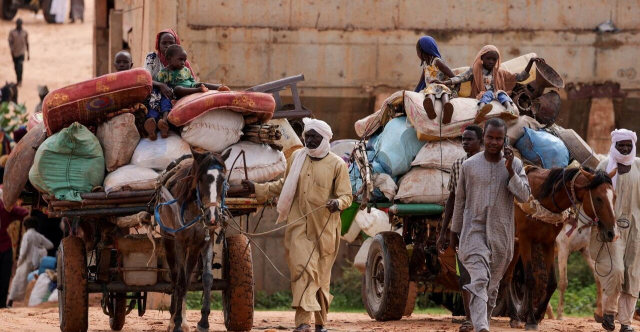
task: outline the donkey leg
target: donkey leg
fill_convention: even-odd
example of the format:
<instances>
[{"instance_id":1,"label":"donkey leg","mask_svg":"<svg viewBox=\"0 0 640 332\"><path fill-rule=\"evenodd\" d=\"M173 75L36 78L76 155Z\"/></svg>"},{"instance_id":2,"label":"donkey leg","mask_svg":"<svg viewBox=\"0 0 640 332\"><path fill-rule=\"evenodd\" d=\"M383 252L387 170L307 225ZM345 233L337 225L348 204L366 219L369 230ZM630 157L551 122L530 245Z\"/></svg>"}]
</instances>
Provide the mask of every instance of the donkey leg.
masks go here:
<instances>
[{"instance_id":1,"label":"donkey leg","mask_svg":"<svg viewBox=\"0 0 640 332\"><path fill-rule=\"evenodd\" d=\"M547 281L547 285L544 298L538 305L536 313L536 318L538 322L543 319L547 309L547 307L552 295L555 291L557 287L557 280L555 274L555 261L554 244L543 246L544 260L548 278Z\"/></svg>"},{"instance_id":2,"label":"donkey leg","mask_svg":"<svg viewBox=\"0 0 640 332\"><path fill-rule=\"evenodd\" d=\"M537 330L538 326L533 306L533 291L535 287L536 280L533 271L533 267L531 257L532 244L520 238L520 253L525 273L525 295L522 307L526 321L525 326L525 330Z\"/></svg>"},{"instance_id":3,"label":"donkey leg","mask_svg":"<svg viewBox=\"0 0 640 332\"><path fill-rule=\"evenodd\" d=\"M202 277L203 287L203 302L201 312L201 319L197 326L198 332L209 332L209 323L208 319L210 314L211 294L211 289L213 282L212 268L213 252L213 245L210 240L205 246L202 251L203 269Z\"/></svg>"},{"instance_id":4,"label":"donkey leg","mask_svg":"<svg viewBox=\"0 0 640 332\"><path fill-rule=\"evenodd\" d=\"M558 242L558 257L559 281L558 286L559 294L559 298L557 308L557 320L564 320L564 297L566 290L568 286L567 271L567 266L569 254L569 248L565 246Z\"/></svg>"}]
</instances>

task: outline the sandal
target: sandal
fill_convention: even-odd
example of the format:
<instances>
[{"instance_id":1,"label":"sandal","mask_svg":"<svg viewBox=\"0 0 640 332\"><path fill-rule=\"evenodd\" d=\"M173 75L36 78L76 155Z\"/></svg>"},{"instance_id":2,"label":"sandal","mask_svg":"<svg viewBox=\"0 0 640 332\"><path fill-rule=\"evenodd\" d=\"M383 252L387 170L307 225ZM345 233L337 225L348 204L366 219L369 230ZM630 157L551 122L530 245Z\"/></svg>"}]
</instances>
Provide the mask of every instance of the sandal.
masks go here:
<instances>
[{"instance_id":1,"label":"sandal","mask_svg":"<svg viewBox=\"0 0 640 332\"><path fill-rule=\"evenodd\" d=\"M447 124L451 122L454 110L454 109L453 105L449 102L448 102L443 105L444 110L444 113L442 121L443 124Z\"/></svg>"},{"instance_id":2,"label":"sandal","mask_svg":"<svg viewBox=\"0 0 640 332\"><path fill-rule=\"evenodd\" d=\"M436 119L437 115L435 111L435 106L433 100L428 94L423 101L423 106L428 117L431 120Z\"/></svg>"},{"instance_id":3,"label":"sandal","mask_svg":"<svg viewBox=\"0 0 640 332\"><path fill-rule=\"evenodd\" d=\"M155 141L157 138L157 127L156 120L152 118L148 118L145 122L144 124L144 128L148 136L148 137L151 141Z\"/></svg>"},{"instance_id":4,"label":"sandal","mask_svg":"<svg viewBox=\"0 0 640 332\"><path fill-rule=\"evenodd\" d=\"M322 326L324 325L315 325L315 332L327 332L329 331Z\"/></svg>"},{"instance_id":5,"label":"sandal","mask_svg":"<svg viewBox=\"0 0 640 332\"><path fill-rule=\"evenodd\" d=\"M474 124L478 124L486 120L486 115L492 110L493 106L492 104L484 104L479 110L474 120Z\"/></svg>"},{"instance_id":6,"label":"sandal","mask_svg":"<svg viewBox=\"0 0 640 332\"><path fill-rule=\"evenodd\" d=\"M313 332L310 325L305 324L301 324L292 332Z\"/></svg>"},{"instance_id":7,"label":"sandal","mask_svg":"<svg viewBox=\"0 0 640 332\"><path fill-rule=\"evenodd\" d=\"M470 332L474 330L474 329L473 325L471 321L465 320L467 321L463 322L458 331L461 332Z\"/></svg>"},{"instance_id":8,"label":"sandal","mask_svg":"<svg viewBox=\"0 0 640 332\"><path fill-rule=\"evenodd\" d=\"M606 314L603 315L602 326L603 328L608 331L614 331L615 329L614 315Z\"/></svg>"}]
</instances>

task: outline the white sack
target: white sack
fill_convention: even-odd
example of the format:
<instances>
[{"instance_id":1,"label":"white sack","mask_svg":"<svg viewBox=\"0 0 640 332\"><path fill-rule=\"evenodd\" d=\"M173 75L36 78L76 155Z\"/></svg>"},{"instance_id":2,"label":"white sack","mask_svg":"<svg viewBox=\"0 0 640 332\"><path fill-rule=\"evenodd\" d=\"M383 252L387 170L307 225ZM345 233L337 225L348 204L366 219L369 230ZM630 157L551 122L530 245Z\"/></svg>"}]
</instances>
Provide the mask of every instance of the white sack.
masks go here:
<instances>
[{"instance_id":1,"label":"white sack","mask_svg":"<svg viewBox=\"0 0 640 332\"><path fill-rule=\"evenodd\" d=\"M220 153L233 144L237 143L240 139L244 125L244 118L240 113L227 110L212 110L198 117L182 128L182 138L193 147L201 148L214 153Z\"/></svg>"},{"instance_id":2,"label":"white sack","mask_svg":"<svg viewBox=\"0 0 640 332\"><path fill-rule=\"evenodd\" d=\"M28 301L28 306L35 306L45 301L45 298L49 299L48 298L49 293L48 288L51 281L47 273L41 273L38 277L33 288Z\"/></svg>"},{"instance_id":3,"label":"white sack","mask_svg":"<svg viewBox=\"0 0 640 332\"><path fill-rule=\"evenodd\" d=\"M361 228L359 227L358 223L354 222L353 221L347 233L340 237L348 243L351 243L355 241L355 240L361 232Z\"/></svg>"},{"instance_id":4,"label":"white sack","mask_svg":"<svg viewBox=\"0 0 640 332\"><path fill-rule=\"evenodd\" d=\"M107 195L111 192L127 190L143 190L154 189L158 173L152 169L131 165L126 165L107 175L104 181L104 188Z\"/></svg>"},{"instance_id":5,"label":"white sack","mask_svg":"<svg viewBox=\"0 0 640 332\"><path fill-rule=\"evenodd\" d=\"M454 162L458 159L467 155L462 146L460 139L453 139L451 140L446 140L430 142L427 142L419 152L411 165L414 166L420 166L426 168L433 168L446 170L450 170Z\"/></svg>"},{"instance_id":6,"label":"white sack","mask_svg":"<svg viewBox=\"0 0 640 332\"><path fill-rule=\"evenodd\" d=\"M403 203L426 203L443 204L448 197L449 191L448 192L449 173L436 169L430 169L419 167L415 167L401 178L398 192L395 198Z\"/></svg>"},{"instance_id":7,"label":"white sack","mask_svg":"<svg viewBox=\"0 0 640 332\"><path fill-rule=\"evenodd\" d=\"M245 172L244 159L242 156L238 157L241 151L245 151L247 166L247 171L249 180L259 183L264 183L273 180L285 172L287 164L284 154L277 150L272 149L267 145L251 143L251 142L242 141L228 148L232 150L225 162L227 170L231 172L230 179L230 183L237 183L245 179ZM235 166L232 166L235 160Z\"/></svg>"},{"instance_id":8,"label":"white sack","mask_svg":"<svg viewBox=\"0 0 640 332\"><path fill-rule=\"evenodd\" d=\"M371 212L368 214L367 209L358 211L355 217L355 221L360 227L368 236L372 237L381 232L387 231L391 231L391 225L389 222L389 218L388 214L382 211L375 208L371 208Z\"/></svg>"},{"instance_id":9,"label":"white sack","mask_svg":"<svg viewBox=\"0 0 640 332\"><path fill-rule=\"evenodd\" d=\"M131 160L131 164L146 168L150 168L159 171L164 171L166 168L172 161L185 155L191 155L189 144L177 135L173 133L170 133L168 138L164 139L159 137L156 141L152 141L147 138L141 140L136 148Z\"/></svg>"},{"instance_id":10,"label":"white sack","mask_svg":"<svg viewBox=\"0 0 640 332\"><path fill-rule=\"evenodd\" d=\"M389 201L393 201L394 198L398 189L398 187L389 174L379 173L378 174L374 174L372 179L373 181L374 187L379 189Z\"/></svg>"},{"instance_id":11,"label":"white sack","mask_svg":"<svg viewBox=\"0 0 640 332\"><path fill-rule=\"evenodd\" d=\"M96 135L102 147L104 154L106 168L108 172L112 172L118 168L129 163L134 152L140 140L140 136L137 128L135 124L135 116L130 113L126 113L115 117L106 122L99 125L97 130Z\"/></svg>"},{"instance_id":12,"label":"white sack","mask_svg":"<svg viewBox=\"0 0 640 332\"><path fill-rule=\"evenodd\" d=\"M515 146L516 142L523 136L524 136L525 130L524 128L529 128L534 130L538 130L544 126L534 119L528 116L520 116L515 124L508 127L507 134L509 141L510 145Z\"/></svg>"}]
</instances>

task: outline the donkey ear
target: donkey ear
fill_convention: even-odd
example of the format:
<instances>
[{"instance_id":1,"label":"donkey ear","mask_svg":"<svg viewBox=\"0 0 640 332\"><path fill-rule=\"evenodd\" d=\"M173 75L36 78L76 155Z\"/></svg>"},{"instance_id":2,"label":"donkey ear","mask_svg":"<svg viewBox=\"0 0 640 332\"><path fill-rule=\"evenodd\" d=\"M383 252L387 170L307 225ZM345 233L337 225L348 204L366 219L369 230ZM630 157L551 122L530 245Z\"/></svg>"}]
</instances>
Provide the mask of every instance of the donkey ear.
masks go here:
<instances>
[{"instance_id":1,"label":"donkey ear","mask_svg":"<svg viewBox=\"0 0 640 332\"><path fill-rule=\"evenodd\" d=\"M589 181L592 181L594 177L594 174L591 173L581 168L580 167L580 171L584 177L585 176Z\"/></svg>"},{"instance_id":2,"label":"donkey ear","mask_svg":"<svg viewBox=\"0 0 640 332\"><path fill-rule=\"evenodd\" d=\"M608 174L609 178L613 179L614 177L617 173L618 169L616 168L614 169Z\"/></svg>"},{"instance_id":3,"label":"donkey ear","mask_svg":"<svg viewBox=\"0 0 640 332\"><path fill-rule=\"evenodd\" d=\"M222 160L225 161L229 158L230 154L232 149L228 149L224 151L223 151L221 155Z\"/></svg>"},{"instance_id":4,"label":"donkey ear","mask_svg":"<svg viewBox=\"0 0 640 332\"><path fill-rule=\"evenodd\" d=\"M204 157L204 154L201 153L191 147L190 146L191 154L192 154L195 161L197 162L201 161Z\"/></svg>"}]
</instances>

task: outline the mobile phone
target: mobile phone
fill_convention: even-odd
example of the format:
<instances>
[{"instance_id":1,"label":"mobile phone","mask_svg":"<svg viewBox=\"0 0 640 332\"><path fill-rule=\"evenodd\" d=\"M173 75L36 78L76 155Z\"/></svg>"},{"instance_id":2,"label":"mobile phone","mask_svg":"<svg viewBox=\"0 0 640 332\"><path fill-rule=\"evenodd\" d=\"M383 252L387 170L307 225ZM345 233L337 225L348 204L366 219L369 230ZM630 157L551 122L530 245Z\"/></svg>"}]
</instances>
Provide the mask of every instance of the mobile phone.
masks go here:
<instances>
[{"instance_id":1,"label":"mobile phone","mask_svg":"<svg viewBox=\"0 0 640 332\"><path fill-rule=\"evenodd\" d=\"M503 146L503 150L506 150L506 147L510 145L509 138L508 136L505 136L504 144Z\"/></svg>"}]
</instances>

